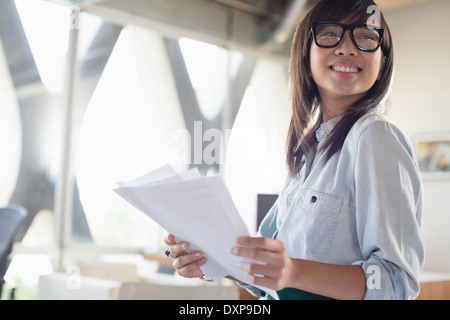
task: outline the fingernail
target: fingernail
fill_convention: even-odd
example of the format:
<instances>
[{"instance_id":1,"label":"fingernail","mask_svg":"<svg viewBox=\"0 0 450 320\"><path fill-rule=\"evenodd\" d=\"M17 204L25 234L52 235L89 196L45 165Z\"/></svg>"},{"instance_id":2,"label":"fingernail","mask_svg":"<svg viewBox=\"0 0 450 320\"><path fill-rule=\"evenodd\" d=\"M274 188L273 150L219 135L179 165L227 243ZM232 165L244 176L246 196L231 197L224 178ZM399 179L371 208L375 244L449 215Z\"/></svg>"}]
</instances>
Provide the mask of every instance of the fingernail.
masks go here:
<instances>
[{"instance_id":1,"label":"fingernail","mask_svg":"<svg viewBox=\"0 0 450 320\"><path fill-rule=\"evenodd\" d=\"M187 244L185 243L184 242L181 246L183 250L186 250L187 248Z\"/></svg>"},{"instance_id":2,"label":"fingernail","mask_svg":"<svg viewBox=\"0 0 450 320\"><path fill-rule=\"evenodd\" d=\"M196 254L195 252L195 257L198 258L199 258L203 255L202 254L201 252L197 252Z\"/></svg>"},{"instance_id":3,"label":"fingernail","mask_svg":"<svg viewBox=\"0 0 450 320\"><path fill-rule=\"evenodd\" d=\"M237 248L234 246L230 248L230 253L233 254L237 254Z\"/></svg>"},{"instance_id":4,"label":"fingernail","mask_svg":"<svg viewBox=\"0 0 450 320\"><path fill-rule=\"evenodd\" d=\"M247 269L248 263L242 261L238 263L238 267L242 270L244 271L248 271Z\"/></svg>"}]
</instances>

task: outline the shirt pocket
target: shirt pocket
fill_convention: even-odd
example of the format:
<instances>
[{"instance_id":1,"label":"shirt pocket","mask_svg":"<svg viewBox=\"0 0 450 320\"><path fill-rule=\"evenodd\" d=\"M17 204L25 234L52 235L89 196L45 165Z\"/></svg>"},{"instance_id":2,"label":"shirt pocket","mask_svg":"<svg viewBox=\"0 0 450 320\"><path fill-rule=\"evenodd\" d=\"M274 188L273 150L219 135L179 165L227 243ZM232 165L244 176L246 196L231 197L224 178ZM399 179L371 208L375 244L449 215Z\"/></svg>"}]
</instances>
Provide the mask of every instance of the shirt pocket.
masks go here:
<instances>
[{"instance_id":1,"label":"shirt pocket","mask_svg":"<svg viewBox=\"0 0 450 320\"><path fill-rule=\"evenodd\" d=\"M343 199L335 196L307 189L302 189L297 194L295 199L290 206L289 211L284 222L281 227L279 232L282 239L285 243L291 257L323 262L328 258L330 250L342 205Z\"/></svg>"}]
</instances>

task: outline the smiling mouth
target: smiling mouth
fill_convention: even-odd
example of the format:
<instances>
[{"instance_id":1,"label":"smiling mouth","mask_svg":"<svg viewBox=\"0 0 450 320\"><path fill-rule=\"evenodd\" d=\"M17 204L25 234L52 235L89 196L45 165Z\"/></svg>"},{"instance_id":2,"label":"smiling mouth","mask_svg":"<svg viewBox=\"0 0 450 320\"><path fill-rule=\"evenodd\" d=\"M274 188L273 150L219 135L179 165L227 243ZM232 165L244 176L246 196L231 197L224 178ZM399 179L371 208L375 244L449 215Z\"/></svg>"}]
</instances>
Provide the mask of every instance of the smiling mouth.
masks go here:
<instances>
[{"instance_id":1,"label":"smiling mouth","mask_svg":"<svg viewBox=\"0 0 450 320\"><path fill-rule=\"evenodd\" d=\"M339 66L330 66L330 69L338 72L349 73L357 73L361 71L362 71L362 69L353 67Z\"/></svg>"}]
</instances>

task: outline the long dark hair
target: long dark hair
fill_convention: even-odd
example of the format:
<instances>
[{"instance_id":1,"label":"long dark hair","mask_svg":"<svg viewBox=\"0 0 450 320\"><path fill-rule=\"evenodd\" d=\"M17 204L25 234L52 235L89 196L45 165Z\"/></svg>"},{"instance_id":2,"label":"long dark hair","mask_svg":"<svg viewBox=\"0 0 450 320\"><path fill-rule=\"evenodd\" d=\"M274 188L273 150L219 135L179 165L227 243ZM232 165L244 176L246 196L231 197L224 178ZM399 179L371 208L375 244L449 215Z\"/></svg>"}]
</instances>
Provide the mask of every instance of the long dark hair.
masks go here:
<instances>
[{"instance_id":1,"label":"long dark hair","mask_svg":"<svg viewBox=\"0 0 450 320\"><path fill-rule=\"evenodd\" d=\"M320 0L309 12L298 26L294 34L289 71L289 83L292 111L292 115L287 138L286 152L288 169L291 176L295 177L303 165L302 157L316 144L315 133L323 121L320 106L320 95L316 84L312 78L310 67L310 50L312 42L310 35L310 29L313 22L328 21L350 21L357 23L365 24L372 13L368 11L369 6L377 4L371 0ZM386 31L381 46L383 58L380 77L364 97L357 101L348 108L341 119L335 126L323 146L322 150L326 150L326 162L334 154L341 149L348 133L355 122L363 115L380 103L388 92L393 72L393 50L391 33L381 12L381 26ZM317 112L319 112L316 122L314 119Z\"/></svg>"}]
</instances>

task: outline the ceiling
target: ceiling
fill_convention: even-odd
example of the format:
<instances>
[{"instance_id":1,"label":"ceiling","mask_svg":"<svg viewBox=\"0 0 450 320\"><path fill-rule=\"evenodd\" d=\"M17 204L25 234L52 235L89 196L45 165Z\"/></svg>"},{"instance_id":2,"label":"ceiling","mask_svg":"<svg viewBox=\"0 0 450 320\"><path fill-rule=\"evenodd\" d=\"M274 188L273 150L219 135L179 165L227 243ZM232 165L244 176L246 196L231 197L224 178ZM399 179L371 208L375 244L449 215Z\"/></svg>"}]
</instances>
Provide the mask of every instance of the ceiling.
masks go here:
<instances>
[{"instance_id":1,"label":"ceiling","mask_svg":"<svg viewBox=\"0 0 450 320\"><path fill-rule=\"evenodd\" d=\"M76 5L83 11L101 16L107 21L123 25L134 24L154 29L169 37L177 37L184 36L213 43L222 46L243 51L258 55L269 55L273 58L287 59L290 51L290 38L295 27L303 15L318 0L174 0L47 0L68 5ZM430 0L376 0L382 10L389 10Z\"/></svg>"}]
</instances>

